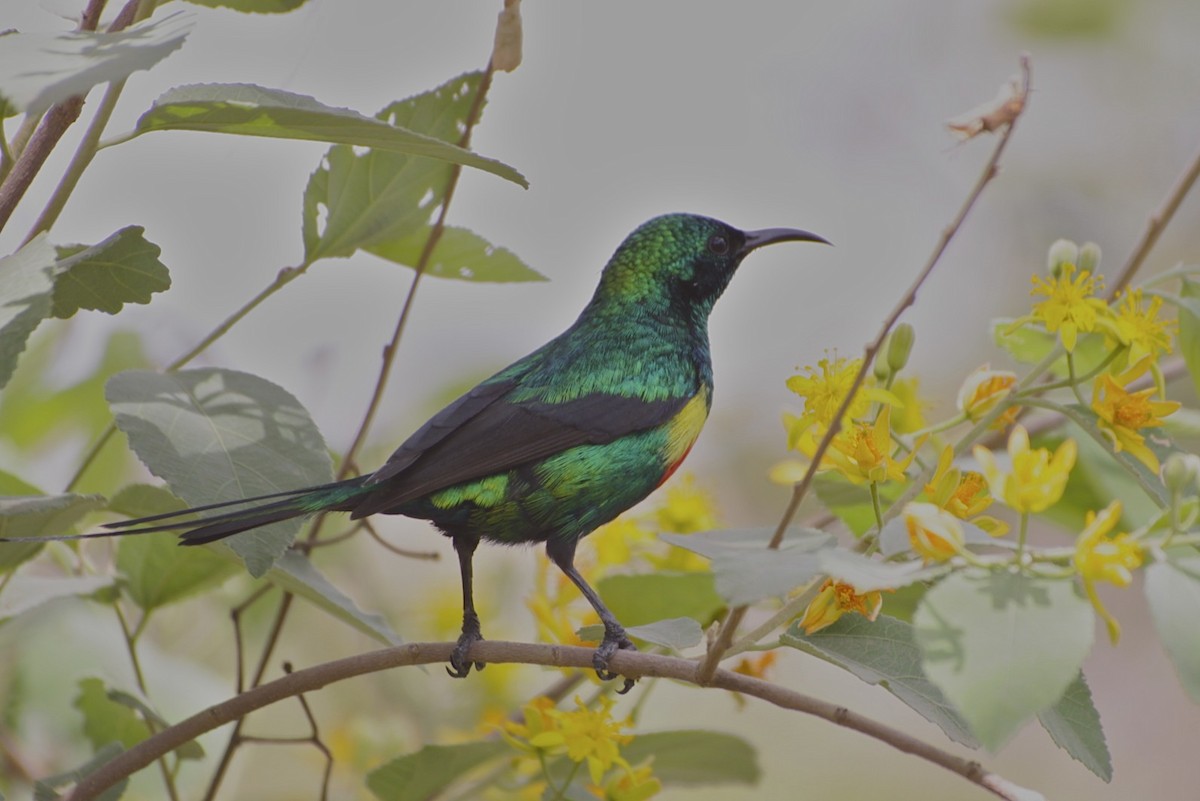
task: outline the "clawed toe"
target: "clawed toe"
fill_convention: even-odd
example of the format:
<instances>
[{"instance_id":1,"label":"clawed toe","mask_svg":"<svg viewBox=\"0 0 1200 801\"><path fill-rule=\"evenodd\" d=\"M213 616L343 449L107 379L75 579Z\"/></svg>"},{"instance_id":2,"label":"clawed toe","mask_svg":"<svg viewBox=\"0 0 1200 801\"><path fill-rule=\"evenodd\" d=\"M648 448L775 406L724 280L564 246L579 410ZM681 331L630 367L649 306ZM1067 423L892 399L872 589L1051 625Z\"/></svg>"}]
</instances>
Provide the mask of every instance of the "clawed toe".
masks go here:
<instances>
[{"instance_id":1,"label":"clawed toe","mask_svg":"<svg viewBox=\"0 0 1200 801\"><path fill-rule=\"evenodd\" d=\"M609 659L619 650L638 650L632 642L623 632L617 633L611 633L607 632L603 641L593 656L593 665L598 677L604 682L621 678L620 674L612 672L608 667ZM618 694L625 694L633 688L636 680L625 677L622 689L618 690Z\"/></svg>"},{"instance_id":2,"label":"clawed toe","mask_svg":"<svg viewBox=\"0 0 1200 801\"><path fill-rule=\"evenodd\" d=\"M483 637L477 632L464 631L452 652L450 658L450 664L446 669L449 676L456 678L465 678L471 671L472 667L478 670L483 670L487 665L481 661L472 661L468 655L473 644L483 641Z\"/></svg>"}]
</instances>

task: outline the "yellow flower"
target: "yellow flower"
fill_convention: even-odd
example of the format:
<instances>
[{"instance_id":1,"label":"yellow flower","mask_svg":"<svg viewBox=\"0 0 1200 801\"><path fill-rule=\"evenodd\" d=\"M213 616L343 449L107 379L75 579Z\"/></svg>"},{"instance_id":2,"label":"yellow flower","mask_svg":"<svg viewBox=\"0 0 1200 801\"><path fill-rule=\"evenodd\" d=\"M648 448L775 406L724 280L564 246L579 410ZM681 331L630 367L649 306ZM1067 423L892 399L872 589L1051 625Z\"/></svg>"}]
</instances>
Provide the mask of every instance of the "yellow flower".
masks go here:
<instances>
[{"instance_id":1,"label":"yellow flower","mask_svg":"<svg viewBox=\"0 0 1200 801\"><path fill-rule=\"evenodd\" d=\"M1061 444L1052 456L1046 448L1031 449L1027 431L1018 424L1013 428L1008 441L1008 452L1012 463L1010 472L1002 471L991 451L982 446L975 446L973 453L981 465L993 496L1000 498L1011 508L1022 513L1045 511L1061 498L1077 454L1077 447L1074 440L1068 439Z\"/></svg>"},{"instance_id":2,"label":"yellow flower","mask_svg":"<svg viewBox=\"0 0 1200 801\"><path fill-rule=\"evenodd\" d=\"M598 567L605 568L621 566L629 564L637 554L656 543L657 539L654 532L635 518L623 516L597 529L589 538Z\"/></svg>"},{"instance_id":3,"label":"yellow flower","mask_svg":"<svg viewBox=\"0 0 1200 801\"><path fill-rule=\"evenodd\" d=\"M1173 321L1158 320L1163 301L1161 297L1151 297L1148 307L1143 304L1143 290L1138 288L1122 293L1119 303L1113 311L1113 320L1109 328L1120 343L1129 346L1128 363L1134 365L1147 358L1154 360L1160 355L1172 353L1171 331L1174 327Z\"/></svg>"},{"instance_id":4,"label":"yellow flower","mask_svg":"<svg viewBox=\"0 0 1200 801\"><path fill-rule=\"evenodd\" d=\"M1000 401L1008 396L1018 381L1015 373L990 369L989 365L985 364L975 369L964 381L960 388L957 398L957 407L971 422L976 422L993 410ZM1006 410L993 424L995 428L1002 428L1015 422L1018 409L1014 406Z\"/></svg>"},{"instance_id":5,"label":"yellow flower","mask_svg":"<svg viewBox=\"0 0 1200 801\"><path fill-rule=\"evenodd\" d=\"M660 780L652 775L651 765L647 764L628 771L623 771L614 775L603 788L597 787L590 788L595 795L605 801L645 801L660 792L662 788Z\"/></svg>"},{"instance_id":6,"label":"yellow flower","mask_svg":"<svg viewBox=\"0 0 1200 801\"><path fill-rule=\"evenodd\" d=\"M656 511L655 517L659 530L665 532L685 534L711 530L717 527L717 515L714 503L710 494L696 487L693 475L686 475L666 488L665 501Z\"/></svg>"},{"instance_id":7,"label":"yellow flower","mask_svg":"<svg viewBox=\"0 0 1200 801\"><path fill-rule=\"evenodd\" d=\"M1086 270L1080 271L1077 278L1072 278L1077 268L1074 264L1064 263L1059 276L1046 279L1037 276L1033 277L1034 287L1030 295L1043 295L1047 299L1034 304L1032 317L1043 322L1048 332L1053 333L1058 332L1064 347L1068 353L1073 352L1079 333L1095 330L1098 320L1109 313L1108 307L1103 301L1091 296L1103 281L1097 276L1093 276Z\"/></svg>"},{"instance_id":8,"label":"yellow flower","mask_svg":"<svg viewBox=\"0 0 1200 801\"><path fill-rule=\"evenodd\" d=\"M890 480L904 482L905 471L915 456L919 445L914 446L903 460L897 462L892 455L895 448L890 431L890 406L884 406L874 424L856 423L846 431L838 434L833 440L823 459L830 467L839 471L852 482L858 484L870 482L882 483Z\"/></svg>"},{"instance_id":9,"label":"yellow flower","mask_svg":"<svg viewBox=\"0 0 1200 801\"><path fill-rule=\"evenodd\" d=\"M839 406L845 397L862 365L862 359L849 360L840 358L818 360L818 369L805 367L805 375L797 374L787 379L787 387L805 400L804 412L798 423L805 428L815 423L825 428L831 424ZM862 417L869 408L870 400L859 392L847 410L847 418Z\"/></svg>"},{"instance_id":10,"label":"yellow flower","mask_svg":"<svg viewBox=\"0 0 1200 801\"><path fill-rule=\"evenodd\" d=\"M975 471L962 471L953 465L953 448L947 445L942 451L934 474L924 489L924 495L930 502L962 520L967 520L994 537L1003 536L1008 530L1007 524L991 516L981 514L992 505L994 499L987 494L985 476Z\"/></svg>"},{"instance_id":11,"label":"yellow flower","mask_svg":"<svg viewBox=\"0 0 1200 801\"><path fill-rule=\"evenodd\" d=\"M941 562L949 559L962 551L965 541L965 535L957 517L932 503L907 503L903 511L903 517L913 550L927 562Z\"/></svg>"},{"instance_id":12,"label":"yellow flower","mask_svg":"<svg viewBox=\"0 0 1200 801\"><path fill-rule=\"evenodd\" d=\"M859 594L852 585L830 579L826 579L816 596L806 609L800 623L805 633L810 635L831 625L847 612L857 612L872 622L876 619L882 608L882 596L880 590Z\"/></svg>"},{"instance_id":13,"label":"yellow flower","mask_svg":"<svg viewBox=\"0 0 1200 801\"><path fill-rule=\"evenodd\" d=\"M612 699L603 696L598 700L599 710L594 711L587 708L580 698L576 695L577 710L572 712L553 709L548 713L556 719L557 727L555 731L543 733L530 742L537 747L549 748L564 747L568 758L577 763L586 762L592 782L598 785L606 772L615 765L631 770L630 764L619 755L619 745L629 743L633 736L620 733L621 728L631 725L628 720L620 722L614 721L611 715Z\"/></svg>"},{"instance_id":14,"label":"yellow flower","mask_svg":"<svg viewBox=\"0 0 1200 801\"><path fill-rule=\"evenodd\" d=\"M1126 451L1157 473L1159 469L1159 460L1146 444L1143 436L1139 433L1139 429L1157 426L1162 423L1161 417L1169 415L1179 409L1181 404L1170 401L1153 401L1149 399L1157 392L1154 387L1131 393L1125 387L1146 371L1151 360L1147 357L1123 374L1114 378L1111 374L1104 374L1096 378L1091 406L1099 417L1098 426L1112 443L1115 452Z\"/></svg>"},{"instance_id":15,"label":"yellow flower","mask_svg":"<svg viewBox=\"0 0 1200 801\"><path fill-rule=\"evenodd\" d=\"M1112 642L1118 642L1121 627L1101 603L1094 586L1096 581L1106 581L1120 587L1128 586L1132 580L1132 570L1141 566L1143 559L1141 544L1128 534L1122 533L1112 537L1108 536L1121 517L1121 503L1116 499L1098 514L1091 512L1087 514L1085 529L1077 539L1074 560L1088 596L1097 612L1105 622Z\"/></svg>"}]
</instances>

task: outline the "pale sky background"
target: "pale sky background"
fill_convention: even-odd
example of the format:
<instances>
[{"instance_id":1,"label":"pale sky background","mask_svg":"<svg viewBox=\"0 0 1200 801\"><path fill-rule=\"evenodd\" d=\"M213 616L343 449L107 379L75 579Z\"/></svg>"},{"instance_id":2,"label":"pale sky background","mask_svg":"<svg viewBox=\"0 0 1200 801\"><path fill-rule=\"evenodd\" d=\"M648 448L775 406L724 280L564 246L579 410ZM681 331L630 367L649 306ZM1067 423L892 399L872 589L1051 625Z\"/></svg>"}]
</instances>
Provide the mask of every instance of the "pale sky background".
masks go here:
<instances>
[{"instance_id":1,"label":"pale sky background","mask_svg":"<svg viewBox=\"0 0 1200 801\"><path fill-rule=\"evenodd\" d=\"M689 465L717 494L731 524L767 524L777 520L787 492L766 485L765 470L784 454L780 412L794 406L783 382L800 365L815 363L828 349L856 356L916 273L987 159L991 140L958 144L943 121L992 97L1030 51L1034 93L996 180L905 319L918 329L914 365L937 409L949 410L960 379L979 362L1005 363L989 343L987 320L1027 309L1029 279L1057 237L1097 241L1105 253L1102 272L1113 273L1200 140L1199 4L1188 0L1096 0L1115 17L1112 31L1095 38L1040 38L1015 23L1017 0L874 2L526 1L524 64L514 74L497 76L473 149L517 167L531 180L527 191L485 173L465 171L449 218L516 252L551 282L503 286L424 280L374 438L380 460L448 394L528 352L575 320L611 250L641 221L668 210L704 213L745 228L796 226L822 234L837 247L782 245L752 255L717 308L711 326L717 387L712 417ZM301 256L300 195L325 146L202 134L154 133L100 154L51 235L54 242L96 242L124 225L142 224L173 274L174 289L116 319L86 314L74 325L60 376L67 382L114 323L142 332L155 359L170 361ZM132 77L109 131L123 131L165 90L183 83L246 82L293 91L368 113L486 63L499 3L459 0L314 0L293 14L255 17L191 8L196 24L185 46L155 69ZM361 416L412 272L364 254L322 263L263 306L198 362L255 372L286 387L303 401L335 450L346 448ZM1116 782L1104 787L1032 728L987 765L1056 799L1167 798L1200 785L1200 767L1193 754L1200 713L1185 699L1149 631L1142 602L1131 591L1121 648L1098 644L1089 675L1115 753ZM807 785L857 799L882 788L928 787L928 799L985 798L967 784L854 734L773 711L722 721L721 728L783 727L778 738L757 737L767 778L755 797L782 800ZM938 732L854 680L805 660L788 682L910 727L941 744ZM1190 197L1151 259L1150 271L1198 259L1200 202ZM67 26L31 0L4 0L0 28L59 30ZM27 202L0 239L0 251L14 250L41 205ZM73 455L31 469L47 487L62 486ZM32 191L44 198L71 149L63 146ZM712 725L702 708L682 710L684 721ZM818 757L836 742L844 760Z\"/></svg>"}]
</instances>

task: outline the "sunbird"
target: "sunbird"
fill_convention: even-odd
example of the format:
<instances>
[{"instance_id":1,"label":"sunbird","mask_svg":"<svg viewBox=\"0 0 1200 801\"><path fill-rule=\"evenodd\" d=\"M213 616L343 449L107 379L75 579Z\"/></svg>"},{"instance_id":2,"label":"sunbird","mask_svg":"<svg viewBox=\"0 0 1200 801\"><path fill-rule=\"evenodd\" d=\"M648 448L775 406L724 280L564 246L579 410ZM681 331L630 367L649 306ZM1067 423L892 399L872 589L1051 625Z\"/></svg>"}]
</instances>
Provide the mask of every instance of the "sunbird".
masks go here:
<instances>
[{"instance_id":1,"label":"sunbird","mask_svg":"<svg viewBox=\"0 0 1200 801\"><path fill-rule=\"evenodd\" d=\"M646 221L622 242L603 270L595 294L574 323L562 334L484 381L445 407L415 432L375 472L337 482L106 524L103 531L75 537L110 536L179 530L182 545L201 545L279 521L331 511L348 512L353 520L381 513L429 520L452 541L460 566L463 600L462 628L446 671L460 679L484 664L470 658L471 645L483 639L472 588L472 558L481 540L503 544L545 542L546 553L587 599L604 624L604 636L592 659L600 679L615 679L608 662L619 649L636 649L623 627L573 565L579 540L648 496L676 471L695 443L712 405L713 377L707 325L711 310L744 258L759 247L789 241L828 243L821 236L788 227L743 231L712 218L672 213ZM207 516L180 520L197 512ZM634 685L627 677L622 692Z\"/></svg>"}]
</instances>

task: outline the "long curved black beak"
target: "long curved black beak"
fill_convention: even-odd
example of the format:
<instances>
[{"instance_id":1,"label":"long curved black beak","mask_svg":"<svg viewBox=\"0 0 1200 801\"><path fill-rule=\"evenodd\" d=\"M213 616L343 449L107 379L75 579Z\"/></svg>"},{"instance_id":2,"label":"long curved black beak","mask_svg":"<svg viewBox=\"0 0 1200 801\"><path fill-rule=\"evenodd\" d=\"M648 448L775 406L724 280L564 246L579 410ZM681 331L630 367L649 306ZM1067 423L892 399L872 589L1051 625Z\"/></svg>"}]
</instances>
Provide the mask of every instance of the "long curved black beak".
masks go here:
<instances>
[{"instance_id":1,"label":"long curved black beak","mask_svg":"<svg viewBox=\"0 0 1200 801\"><path fill-rule=\"evenodd\" d=\"M743 256L754 250L764 246L787 241L800 241L832 244L820 236L803 230L786 228L770 228L744 232L745 240L740 252Z\"/></svg>"}]
</instances>

